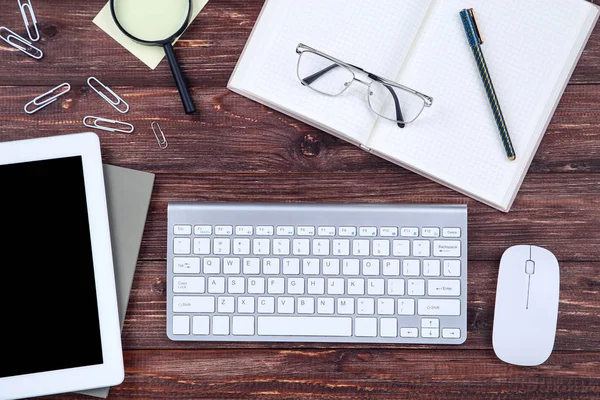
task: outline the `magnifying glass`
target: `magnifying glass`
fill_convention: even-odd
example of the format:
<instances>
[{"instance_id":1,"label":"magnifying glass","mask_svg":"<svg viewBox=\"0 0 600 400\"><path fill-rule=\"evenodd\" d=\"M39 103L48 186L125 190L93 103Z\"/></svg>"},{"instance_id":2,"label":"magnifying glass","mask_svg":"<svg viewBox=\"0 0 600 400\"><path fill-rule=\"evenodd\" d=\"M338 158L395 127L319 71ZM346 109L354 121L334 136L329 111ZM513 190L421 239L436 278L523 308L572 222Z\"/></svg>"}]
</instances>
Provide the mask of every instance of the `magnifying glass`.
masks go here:
<instances>
[{"instance_id":1,"label":"magnifying glass","mask_svg":"<svg viewBox=\"0 0 600 400\"><path fill-rule=\"evenodd\" d=\"M192 0L110 0L111 13L118 28L128 37L138 43L150 46L160 46L164 49L183 104L186 114L194 113L196 109L181 69L172 46L174 40L184 32L190 21L192 10Z\"/></svg>"}]
</instances>

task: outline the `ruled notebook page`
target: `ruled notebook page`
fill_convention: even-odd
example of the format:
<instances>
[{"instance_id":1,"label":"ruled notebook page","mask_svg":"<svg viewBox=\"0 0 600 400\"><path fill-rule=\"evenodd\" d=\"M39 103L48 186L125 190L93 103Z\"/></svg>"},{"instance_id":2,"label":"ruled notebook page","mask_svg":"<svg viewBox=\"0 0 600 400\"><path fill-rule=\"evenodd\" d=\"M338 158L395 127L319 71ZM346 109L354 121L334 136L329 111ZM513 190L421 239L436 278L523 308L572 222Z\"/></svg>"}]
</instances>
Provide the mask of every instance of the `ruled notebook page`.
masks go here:
<instances>
[{"instance_id":1,"label":"ruled notebook page","mask_svg":"<svg viewBox=\"0 0 600 400\"><path fill-rule=\"evenodd\" d=\"M401 129L383 120L378 122L368 144L373 149L417 172L507 211L535 152L567 79L594 22L597 9L582 0L553 1L551 7L546 0L493 0L435 0L412 51L398 78L399 82L434 97L433 107L425 109L421 117L413 124ZM508 161L471 49L468 44L459 12L466 7L473 7L484 42L482 47L517 155L517 161Z\"/></svg>"},{"instance_id":2,"label":"ruled notebook page","mask_svg":"<svg viewBox=\"0 0 600 400\"><path fill-rule=\"evenodd\" d=\"M362 0L269 0L253 33L230 82L229 88L326 130L335 131L339 136L351 138L360 143L365 143L372 131L377 117L368 107L366 87L356 82L340 96L330 97L318 93L301 85L297 76L298 55L295 50L300 42L348 63L356 65L376 74L393 79L397 76L431 3L423 0L380 0L369 2Z\"/></svg>"}]
</instances>

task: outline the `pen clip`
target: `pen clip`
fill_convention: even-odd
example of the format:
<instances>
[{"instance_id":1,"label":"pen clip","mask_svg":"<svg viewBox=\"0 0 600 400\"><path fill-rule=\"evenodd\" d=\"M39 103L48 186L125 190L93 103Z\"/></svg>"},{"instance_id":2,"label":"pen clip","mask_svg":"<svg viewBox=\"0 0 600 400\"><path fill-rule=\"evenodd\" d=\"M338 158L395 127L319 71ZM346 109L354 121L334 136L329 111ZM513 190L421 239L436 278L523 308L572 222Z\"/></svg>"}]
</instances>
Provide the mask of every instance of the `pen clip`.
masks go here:
<instances>
[{"instance_id":1,"label":"pen clip","mask_svg":"<svg viewBox=\"0 0 600 400\"><path fill-rule=\"evenodd\" d=\"M479 45L483 45L483 40L476 20L473 8L468 9L468 11L476 36L476 40L478 41Z\"/></svg>"}]
</instances>

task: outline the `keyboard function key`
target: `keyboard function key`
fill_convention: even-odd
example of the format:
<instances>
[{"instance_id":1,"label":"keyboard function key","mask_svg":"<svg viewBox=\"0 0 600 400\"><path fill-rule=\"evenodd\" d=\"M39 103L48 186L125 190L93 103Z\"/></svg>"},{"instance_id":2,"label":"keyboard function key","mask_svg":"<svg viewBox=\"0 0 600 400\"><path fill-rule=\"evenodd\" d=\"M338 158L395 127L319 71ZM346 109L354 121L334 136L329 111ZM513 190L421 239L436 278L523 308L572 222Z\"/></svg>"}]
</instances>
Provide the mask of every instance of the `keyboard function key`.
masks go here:
<instances>
[{"instance_id":1,"label":"keyboard function key","mask_svg":"<svg viewBox=\"0 0 600 400\"><path fill-rule=\"evenodd\" d=\"M189 316L174 316L173 319L173 324L172 328L174 336L175 335L189 335L190 333L190 320Z\"/></svg>"},{"instance_id":2,"label":"keyboard function key","mask_svg":"<svg viewBox=\"0 0 600 400\"><path fill-rule=\"evenodd\" d=\"M272 226L257 226L256 229L256 235L259 236L273 236L274 234L274 227Z\"/></svg>"},{"instance_id":3,"label":"keyboard function key","mask_svg":"<svg viewBox=\"0 0 600 400\"><path fill-rule=\"evenodd\" d=\"M418 338L418 328L401 328L400 331L400 336L404 338Z\"/></svg>"},{"instance_id":4,"label":"keyboard function key","mask_svg":"<svg viewBox=\"0 0 600 400\"><path fill-rule=\"evenodd\" d=\"M433 243L433 255L436 257L461 257L461 241L439 240L435 240Z\"/></svg>"},{"instance_id":5,"label":"keyboard function key","mask_svg":"<svg viewBox=\"0 0 600 400\"><path fill-rule=\"evenodd\" d=\"M422 328L421 331L421 336L424 338L439 338L439 328Z\"/></svg>"},{"instance_id":6,"label":"keyboard function key","mask_svg":"<svg viewBox=\"0 0 600 400\"><path fill-rule=\"evenodd\" d=\"M339 232L339 236L344 237L352 237L356 236L356 227L339 227L338 232Z\"/></svg>"},{"instance_id":7,"label":"keyboard function key","mask_svg":"<svg viewBox=\"0 0 600 400\"><path fill-rule=\"evenodd\" d=\"M442 233L443 237L446 238L460 238L461 236L461 228L443 228Z\"/></svg>"},{"instance_id":8,"label":"keyboard function key","mask_svg":"<svg viewBox=\"0 0 600 400\"><path fill-rule=\"evenodd\" d=\"M440 230L439 228L429 227L424 227L422 230L422 237L427 238L436 238L440 237Z\"/></svg>"},{"instance_id":9,"label":"keyboard function key","mask_svg":"<svg viewBox=\"0 0 600 400\"><path fill-rule=\"evenodd\" d=\"M210 317L208 316L194 316L192 320L193 330L192 328L192 333L195 335L209 335L210 331L209 330L209 323Z\"/></svg>"},{"instance_id":10,"label":"keyboard function key","mask_svg":"<svg viewBox=\"0 0 600 400\"><path fill-rule=\"evenodd\" d=\"M396 318L380 318L380 337L398 337L398 324Z\"/></svg>"},{"instance_id":11,"label":"keyboard function key","mask_svg":"<svg viewBox=\"0 0 600 400\"><path fill-rule=\"evenodd\" d=\"M174 229L173 230L175 235L191 235L192 229L193 228L189 225L174 225Z\"/></svg>"},{"instance_id":12,"label":"keyboard function key","mask_svg":"<svg viewBox=\"0 0 600 400\"><path fill-rule=\"evenodd\" d=\"M173 277L173 293L194 293L201 294L205 292L205 277Z\"/></svg>"},{"instance_id":13,"label":"keyboard function key","mask_svg":"<svg viewBox=\"0 0 600 400\"><path fill-rule=\"evenodd\" d=\"M319 227L318 230L318 235L321 236L335 236L336 228L334 227Z\"/></svg>"},{"instance_id":14,"label":"keyboard function key","mask_svg":"<svg viewBox=\"0 0 600 400\"><path fill-rule=\"evenodd\" d=\"M226 236L232 235L233 233L233 227L231 226L216 226L215 229L215 235Z\"/></svg>"},{"instance_id":15,"label":"keyboard function key","mask_svg":"<svg viewBox=\"0 0 600 400\"><path fill-rule=\"evenodd\" d=\"M442 338L458 339L461 337L461 333L460 329L456 328L446 328L442 329Z\"/></svg>"},{"instance_id":16,"label":"keyboard function key","mask_svg":"<svg viewBox=\"0 0 600 400\"><path fill-rule=\"evenodd\" d=\"M314 236L315 234L315 227L313 226L298 226L296 230L298 236Z\"/></svg>"},{"instance_id":17,"label":"keyboard function key","mask_svg":"<svg viewBox=\"0 0 600 400\"><path fill-rule=\"evenodd\" d=\"M295 231L295 228L292 226L281 226L277 227L277 235L280 236L293 236Z\"/></svg>"},{"instance_id":18,"label":"keyboard function key","mask_svg":"<svg viewBox=\"0 0 600 400\"><path fill-rule=\"evenodd\" d=\"M199 236L203 236L212 235L212 226L208 225L196 225L194 228L194 234Z\"/></svg>"},{"instance_id":19,"label":"keyboard function key","mask_svg":"<svg viewBox=\"0 0 600 400\"><path fill-rule=\"evenodd\" d=\"M355 337L377 337L377 318L355 318Z\"/></svg>"},{"instance_id":20,"label":"keyboard function key","mask_svg":"<svg viewBox=\"0 0 600 400\"><path fill-rule=\"evenodd\" d=\"M249 236L253 235L253 227L251 226L237 226L236 229L236 235L241 236Z\"/></svg>"},{"instance_id":21,"label":"keyboard function key","mask_svg":"<svg viewBox=\"0 0 600 400\"><path fill-rule=\"evenodd\" d=\"M173 312L178 313L214 313L215 309L215 297L184 296L174 296L172 305L173 307Z\"/></svg>"},{"instance_id":22,"label":"keyboard function key","mask_svg":"<svg viewBox=\"0 0 600 400\"><path fill-rule=\"evenodd\" d=\"M423 318L421 321L421 328L438 328L439 330L440 324L439 326L440 323L439 319L435 318Z\"/></svg>"},{"instance_id":23,"label":"keyboard function key","mask_svg":"<svg viewBox=\"0 0 600 400\"><path fill-rule=\"evenodd\" d=\"M418 299L418 314L425 316L460 316L460 299Z\"/></svg>"},{"instance_id":24,"label":"keyboard function key","mask_svg":"<svg viewBox=\"0 0 600 400\"><path fill-rule=\"evenodd\" d=\"M402 227L401 230L401 236L404 237L418 237L419 235L419 229L415 227Z\"/></svg>"},{"instance_id":25,"label":"keyboard function key","mask_svg":"<svg viewBox=\"0 0 600 400\"><path fill-rule=\"evenodd\" d=\"M398 228L396 227L381 227L380 230L380 236L385 237L397 237L398 235Z\"/></svg>"},{"instance_id":26,"label":"keyboard function key","mask_svg":"<svg viewBox=\"0 0 600 400\"><path fill-rule=\"evenodd\" d=\"M461 288L461 280L438 280L430 279L428 282L428 296L460 296Z\"/></svg>"},{"instance_id":27,"label":"keyboard function key","mask_svg":"<svg viewBox=\"0 0 600 400\"><path fill-rule=\"evenodd\" d=\"M360 227L359 230L359 236L364 237L372 237L377 236L377 228L375 227Z\"/></svg>"},{"instance_id":28,"label":"keyboard function key","mask_svg":"<svg viewBox=\"0 0 600 400\"><path fill-rule=\"evenodd\" d=\"M200 273L200 258L194 257L174 257L173 262L173 272L176 274L196 274Z\"/></svg>"},{"instance_id":29,"label":"keyboard function key","mask_svg":"<svg viewBox=\"0 0 600 400\"><path fill-rule=\"evenodd\" d=\"M220 336L226 336L230 334L230 316L214 316L212 321L213 323L213 335Z\"/></svg>"}]
</instances>

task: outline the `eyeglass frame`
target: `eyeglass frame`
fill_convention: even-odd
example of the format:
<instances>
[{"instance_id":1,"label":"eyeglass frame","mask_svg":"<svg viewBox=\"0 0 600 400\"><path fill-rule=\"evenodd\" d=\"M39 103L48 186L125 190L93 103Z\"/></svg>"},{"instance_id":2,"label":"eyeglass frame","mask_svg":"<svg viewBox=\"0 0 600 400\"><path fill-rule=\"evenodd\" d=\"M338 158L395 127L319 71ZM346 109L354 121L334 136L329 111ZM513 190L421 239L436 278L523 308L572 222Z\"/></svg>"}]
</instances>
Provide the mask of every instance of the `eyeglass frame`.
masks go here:
<instances>
[{"instance_id":1,"label":"eyeglass frame","mask_svg":"<svg viewBox=\"0 0 600 400\"><path fill-rule=\"evenodd\" d=\"M297 45L296 52L299 56L297 67L297 76L301 84L321 94L331 97L336 97L342 94L356 81L366 86L369 90L367 93L367 100L370 110L381 118L397 123L400 128L402 128L418 119L426 107L431 107L433 103L433 98L403 85L372 73L352 64L347 63L318 50L301 43ZM340 93L332 94L326 93L318 90L305 83L305 79L300 78L300 64L302 54L308 52L313 53L329 60L343 67L352 74L353 80L348 84L344 88ZM423 100L424 106L416 117L412 120L408 122L388 118L380 114L373 109L369 95L371 92L370 88L374 81L376 82L402 90L417 96ZM373 81L369 82L365 82L357 78L353 68L367 75ZM399 103L394 92L390 91L396 100L397 112L400 111ZM316 73L326 72L328 72L324 70Z\"/></svg>"}]
</instances>

